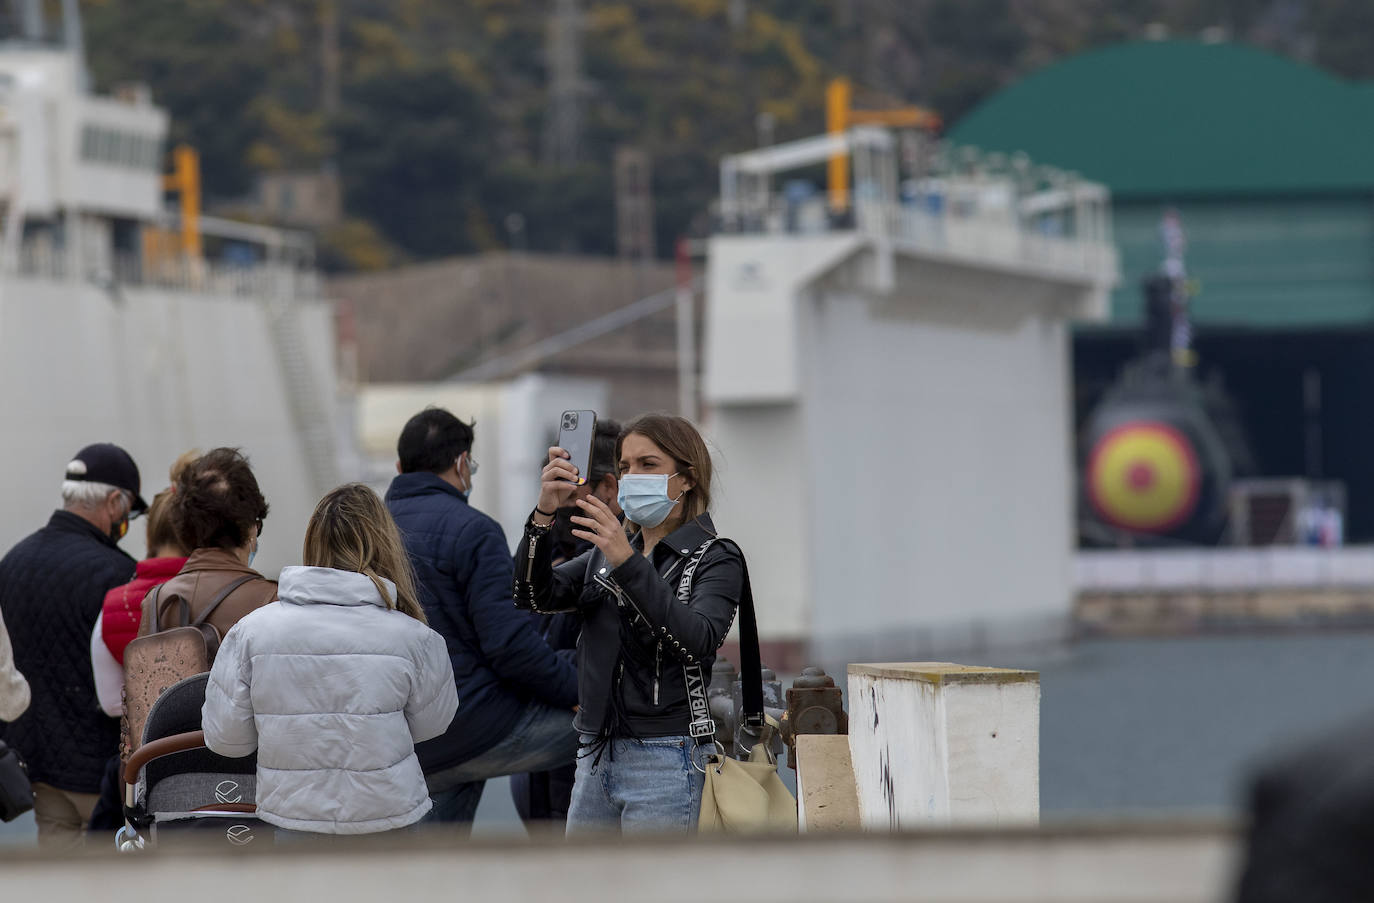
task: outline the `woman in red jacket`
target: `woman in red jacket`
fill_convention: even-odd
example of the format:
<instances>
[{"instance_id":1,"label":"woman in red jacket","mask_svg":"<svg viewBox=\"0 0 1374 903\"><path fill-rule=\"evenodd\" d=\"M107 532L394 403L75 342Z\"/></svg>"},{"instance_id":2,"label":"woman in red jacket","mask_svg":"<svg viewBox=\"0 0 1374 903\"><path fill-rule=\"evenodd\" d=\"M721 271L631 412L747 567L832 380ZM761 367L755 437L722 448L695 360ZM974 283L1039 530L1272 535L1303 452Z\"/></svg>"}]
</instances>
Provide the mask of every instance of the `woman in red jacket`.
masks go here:
<instances>
[{"instance_id":1,"label":"woman in red jacket","mask_svg":"<svg viewBox=\"0 0 1374 903\"><path fill-rule=\"evenodd\" d=\"M178 543L170 514L170 504L179 475L199 455L190 451L180 457L171 469L172 486L155 495L147 513L147 558L138 562L135 578L127 584L110 590L105 597L101 614L96 622L91 642L92 663L99 702L103 710L111 716L123 715L123 660L125 647L136 637L140 621L142 601L149 591L177 574L186 562L188 554Z\"/></svg>"}]
</instances>

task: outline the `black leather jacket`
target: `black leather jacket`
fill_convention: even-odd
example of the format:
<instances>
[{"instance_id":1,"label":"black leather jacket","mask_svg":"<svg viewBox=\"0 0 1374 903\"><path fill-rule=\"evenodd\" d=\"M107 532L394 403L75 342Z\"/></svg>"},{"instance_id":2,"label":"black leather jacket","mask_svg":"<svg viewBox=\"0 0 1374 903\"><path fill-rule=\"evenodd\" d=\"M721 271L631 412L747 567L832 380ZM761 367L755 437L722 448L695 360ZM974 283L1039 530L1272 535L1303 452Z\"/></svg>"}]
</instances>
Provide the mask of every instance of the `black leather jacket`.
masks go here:
<instances>
[{"instance_id":1,"label":"black leather jacket","mask_svg":"<svg viewBox=\"0 0 1374 903\"><path fill-rule=\"evenodd\" d=\"M742 554L732 541L719 539L710 545L693 575L689 599L678 601L681 574L701 544L717 535L709 517L704 514L661 539L648 558L638 553L614 569L596 548L554 568L548 536L528 522L516 554L514 596L518 607L542 613L577 610L583 615L583 628L577 645L580 710L575 721L578 730L590 735L645 737L686 735L691 721L684 665L699 664L708 683L716 652L727 635L739 604L743 580ZM638 534L630 541L637 551L643 548Z\"/></svg>"}]
</instances>

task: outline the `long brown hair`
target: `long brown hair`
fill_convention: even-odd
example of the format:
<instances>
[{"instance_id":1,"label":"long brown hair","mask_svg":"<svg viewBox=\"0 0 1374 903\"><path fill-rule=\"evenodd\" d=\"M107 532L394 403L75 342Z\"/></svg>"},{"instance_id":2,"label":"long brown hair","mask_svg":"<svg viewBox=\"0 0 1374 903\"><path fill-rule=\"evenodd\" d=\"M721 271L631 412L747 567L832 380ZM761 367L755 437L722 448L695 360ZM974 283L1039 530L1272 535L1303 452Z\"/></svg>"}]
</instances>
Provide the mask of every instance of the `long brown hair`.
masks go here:
<instances>
[{"instance_id":1,"label":"long brown hair","mask_svg":"<svg viewBox=\"0 0 1374 903\"><path fill-rule=\"evenodd\" d=\"M622 428L616 444L616 461L620 460L625 437L633 433L647 438L674 459L678 473L691 478L693 485L682 500L683 524L709 511L712 470L710 454L701 436L693 424L685 418L666 414L646 414L636 418Z\"/></svg>"},{"instance_id":2,"label":"long brown hair","mask_svg":"<svg viewBox=\"0 0 1374 903\"><path fill-rule=\"evenodd\" d=\"M428 622L418 600L412 568L397 527L385 505L373 490L361 483L351 483L336 488L321 498L306 528L303 552L303 565L357 572L369 577L377 588L388 608L400 611L424 623ZM393 582L396 592L394 600L383 579Z\"/></svg>"}]
</instances>

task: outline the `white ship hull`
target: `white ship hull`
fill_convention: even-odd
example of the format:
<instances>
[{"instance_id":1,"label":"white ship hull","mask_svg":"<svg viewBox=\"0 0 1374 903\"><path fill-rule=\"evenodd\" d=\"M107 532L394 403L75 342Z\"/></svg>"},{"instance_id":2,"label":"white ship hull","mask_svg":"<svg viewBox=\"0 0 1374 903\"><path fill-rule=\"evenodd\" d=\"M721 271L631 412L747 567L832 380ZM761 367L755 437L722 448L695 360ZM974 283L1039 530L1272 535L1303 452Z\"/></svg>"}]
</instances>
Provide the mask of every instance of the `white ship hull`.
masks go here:
<instances>
[{"instance_id":1,"label":"white ship hull","mask_svg":"<svg viewBox=\"0 0 1374 903\"><path fill-rule=\"evenodd\" d=\"M305 524L321 492L339 479L334 437L339 435L332 307L321 300L271 301L269 296L133 287L106 288L65 280L0 276L0 473L5 499L0 525L0 550L43 524L58 503L63 467L74 452L89 442L113 441L130 450L141 470L145 498L167 485L170 462L187 449L238 446L249 456L271 509L257 566L271 576L284 565L298 563ZM136 526L122 546L137 557L143 553L143 530Z\"/></svg>"}]
</instances>

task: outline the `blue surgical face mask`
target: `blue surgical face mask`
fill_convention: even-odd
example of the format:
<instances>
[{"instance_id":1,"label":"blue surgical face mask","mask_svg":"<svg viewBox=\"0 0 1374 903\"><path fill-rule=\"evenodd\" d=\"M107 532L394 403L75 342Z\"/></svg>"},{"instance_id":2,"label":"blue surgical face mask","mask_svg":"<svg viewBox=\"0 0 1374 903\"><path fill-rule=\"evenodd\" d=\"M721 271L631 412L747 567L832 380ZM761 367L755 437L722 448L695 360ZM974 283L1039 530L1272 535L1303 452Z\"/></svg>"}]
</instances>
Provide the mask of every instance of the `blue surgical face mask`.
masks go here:
<instances>
[{"instance_id":1,"label":"blue surgical face mask","mask_svg":"<svg viewBox=\"0 0 1374 903\"><path fill-rule=\"evenodd\" d=\"M249 557L248 566L251 567L260 547L260 543L255 539L254 545Z\"/></svg>"},{"instance_id":2,"label":"blue surgical face mask","mask_svg":"<svg viewBox=\"0 0 1374 903\"><path fill-rule=\"evenodd\" d=\"M681 499L682 495L675 499L668 497L668 482L676 473L670 475L658 474L625 474L619 478L618 502L628 520L642 527L657 527L666 519Z\"/></svg>"}]
</instances>

